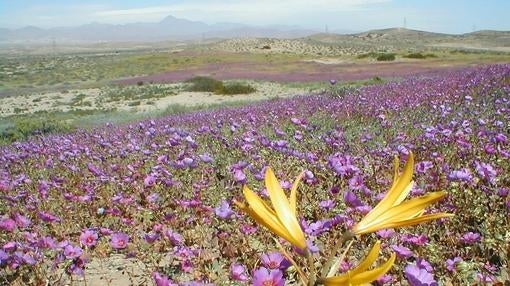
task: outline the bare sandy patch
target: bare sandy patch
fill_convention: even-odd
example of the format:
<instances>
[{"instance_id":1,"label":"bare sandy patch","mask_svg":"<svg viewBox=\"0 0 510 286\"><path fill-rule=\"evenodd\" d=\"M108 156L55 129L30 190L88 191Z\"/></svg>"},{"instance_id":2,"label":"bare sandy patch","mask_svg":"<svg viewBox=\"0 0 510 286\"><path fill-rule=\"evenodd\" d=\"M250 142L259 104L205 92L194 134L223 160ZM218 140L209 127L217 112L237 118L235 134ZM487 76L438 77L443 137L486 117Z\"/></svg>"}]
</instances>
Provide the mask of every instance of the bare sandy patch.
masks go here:
<instances>
[{"instance_id":1,"label":"bare sandy patch","mask_svg":"<svg viewBox=\"0 0 510 286\"><path fill-rule=\"evenodd\" d=\"M30 114L40 112L66 112L79 110L84 111L90 110L144 112L163 110L169 106L177 104L187 106L208 105L226 103L236 101L258 101L278 97L288 97L304 93L304 89L293 88L274 82L266 82L244 81L256 89L256 92L250 94L230 95L221 95L205 92L192 92L184 91L183 83L163 84L157 86L171 89L174 92L163 96L141 99L137 98L126 100L113 100L106 98L104 92L98 88L70 90L65 92L58 92L40 93L0 98L0 117L4 117L16 115Z\"/></svg>"}]
</instances>

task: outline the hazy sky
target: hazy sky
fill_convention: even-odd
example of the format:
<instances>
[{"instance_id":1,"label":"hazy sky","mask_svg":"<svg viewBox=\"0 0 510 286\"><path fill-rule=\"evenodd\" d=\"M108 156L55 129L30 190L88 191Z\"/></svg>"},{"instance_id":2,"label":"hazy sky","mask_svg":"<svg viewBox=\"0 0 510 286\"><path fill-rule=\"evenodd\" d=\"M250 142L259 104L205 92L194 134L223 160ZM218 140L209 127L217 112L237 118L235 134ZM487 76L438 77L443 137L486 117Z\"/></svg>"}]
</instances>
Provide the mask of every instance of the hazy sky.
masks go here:
<instances>
[{"instance_id":1,"label":"hazy sky","mask_svg":"<svg viewBox=\"0 0 510 286\"><path fill-rule=\"evenodd\" d=\"M58 26L73 26L96 22L118 24L133 22L156 22L168 15L209 23L232 22L256 25L271 25L275 24L296 25L305 28L325 29L326 24L331 31L337 29L359 31L377 28L396 27L404 26L404 18L408 28L440 32L461 33L484 29L510 30L510 0L433 0L429 1L411 0L252 0L244 1L222 0L181 0L169 1L155 0L135 1L129 0L83 1L61 0L48 1L38 0L0 0L0 27L15 28L31 25L47 28Z\"/></svg>"}]
</instances>

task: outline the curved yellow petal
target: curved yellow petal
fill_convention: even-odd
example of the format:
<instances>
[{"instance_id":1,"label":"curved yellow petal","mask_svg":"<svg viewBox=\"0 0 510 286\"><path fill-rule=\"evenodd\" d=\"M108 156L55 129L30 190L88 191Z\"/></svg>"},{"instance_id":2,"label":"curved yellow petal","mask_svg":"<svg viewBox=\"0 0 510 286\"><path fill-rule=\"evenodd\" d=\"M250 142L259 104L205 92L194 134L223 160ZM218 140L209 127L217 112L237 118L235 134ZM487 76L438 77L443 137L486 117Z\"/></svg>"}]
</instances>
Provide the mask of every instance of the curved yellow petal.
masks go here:
<instances>
[{"instance_id":1,"label":"curved yellow petal","mask_svg":"<svg viewBox=\"0 0 510 286\"><path fill-rule=\"evenodd\" d=\"M323 279L320 281L323 285L328 286L346 286L363 285L371 282L377 279L389 271L393 265L396 257L395 253L392 253L389 259L382 265L372 270L357 273L353 273L353 271L348 271L348 272L338 276L330 277Z\"/></svg>"},{"instance_id":2,"label":"curved yellow petal","mask_svg":"<svg viewBox=\"0 0 510 286\"><path fill-rule=\"evenodd\" d=\"M393 265L396 257L395 253L392 253L389 259L382 265L381 266L369 271L366 271L362 273L352 276L349 282L350 285L359 285L367 283L369 283L376 280L383 275L389 271Z\"/></svg>"},{"instance_id":3,"label":"curved yellow petal","mask_svg":"<svg viewBox=\"0 0 510 286\"><path fill-rule=\"evenodd\" d=\"M285 227L281 223L276 216L276 214L262 201L258 195L257 195L247 187L244 187L243 191L249 206L249 210L256 214L271 230L275 230L281 233L284 232L286 237L290 235Z\"/></svg>"},{"instance_id":4,"label":"curved yellow petal","mask_svg":"<svg viewBox=\"0 0 510 286\"><path fill-rule=\"evenodd\" d=\"M444 213L433 213L435 214L430 214L417 217L400 221L389 222L388 224L384 224L382 228L395 228L409 226L415 225L424 222L441 218L452 217L454 216L454 214Z\"/></svg>"},{"instance_id":5,"label":"curved yellow petal","mask_svg":"<svg viewBox=\"0 0 510 286\"><path fill-rule=\"evenodd\" d=\"M294 212L291 208L290 204L278 181L271 168L267 168L266 172L265 181L266 187L268 191L271 201L278 218L282 225L284 225L289 233L298 241L300 242L299 248L303 249L306 248L306 242L304 234L299 224Z\"/></svg>"},{"instance_id":6,"label":"curved yellow petal","mask_svg":"<svg viewBox=\"0 0 510 286\"><path fill-rule=\"evenodd\" d=\"M422 223L427 221L441 218L450 217L454 216L454 214L444 213L434 213L436 214L431 214L413 218L399 221L386 222L382 224L378 225L374 225L361 230L356 234L365 234L374 232L383 229L392 228L396 228L410 226Z\"/></svg>"},{"instance_id":7,"label":"curved yellow petal","mask_svg":"<svg viewBox=\"0 0 510 286\"><path fill-rule=\"evenodd\" d=\"M386 221L400 220L408 218L409 219L414 217L423 211L427 207L433 203L439 200L446 195L446 192L434 192L423 196L409 200L391 208L372 221L366 226L374 225Z\"/></svg>"},{"instance_id":8,"label":"curved yellow petal","mask_svg":"<svg viewBox=\"0 0 510 286\"><path fill-rule=\"evenodd\" d=\"M364 271L367 269L376 261L379 254L381 242L377 241L369 252L364 260L355 268L350 271L351 276L355 275Z\"/></svg>"},{"instance_id":9,"label":"curved yellow petal","mask_svg":"<svg viewBox=\"0 0 510 286\"><path fill-rule=\"evenodd\" d=\"M369 221L377 217L391 207L394 206L397 200L402 200L406 198L401 196L403 192L408 191L407 187L412 180L412 178L414 167L414 156L412 152L410 152L403 171L402 175L395 181L390 189L384 198L364 217L360 223L363 222ZM398 173L398 166L397 168L396 168ZM394 161L397 163L399 161Z\"/></svg>"},{"instance_id":10,"label":"curved yellow petal","mask_svg":"<svg viewBox=\"0 0 510 286\"><path fill-rule=\"evenodd\" d=\"M299 184L299 183L304 175L304 172L302 172L295 180L292 186L290 194L289 201L290 207L293 212L294 216L297 216L297 210L296 206L297 196L297 188Z\"/></svg>"},{"instance_id":11,"label":"curved yellow petal","mask_svg":"<svg viewBox=\"0 0 510 286\"><path fill-rule=\"evenodd\" d=\"M273 209L270 208L259 196L246 186L244 186L243 189L243 193L245 196L247 202L250 207L257 212L266 212L276 219L277 219L276 214Z\"/></svg>"},{"instance_id":12,"label":"curved yellow petal","mask_svg":"<svg viewBox=\"0 0 510 286\"><path fill-rule=\"evenodd\" d=\"M298 243L287 231L282 225L275 224L271 224L266 220L261 217L254 211L250 209L248 209L244 211L251 217L255 220L255 221L274 233L275 234L281 237L286 240L293 245L298 245Z\"/></svg>"},{"instance_id":13,"label":"curved yellow petal","mask_svg":"<svg viewBox=\"0 0 510 286\"><path fill-rule=\"evenodd\" d=\"M292 244L298 247L301 247L301 242L295 239L281 223L277 218L275 213L269 208L265 202L260 199L255 193L245 186L243 190L246 199L250 206L250 208L244 204L234 200L234 203L250 216L258 223L262 225L277 235L283 238L288 241Z\"/></svg>"},{"instance_id":14,"label":"curved yellow petal","mask_svg":"<svg viewBox=\"0 0 510 286\"><path fill-rule=\"evenodd\" d=\"M410 192L414 186L414 181L411 181L402 191L397 199L392 206L395 206L403 202Z\"/></svg>"}]
</instances>

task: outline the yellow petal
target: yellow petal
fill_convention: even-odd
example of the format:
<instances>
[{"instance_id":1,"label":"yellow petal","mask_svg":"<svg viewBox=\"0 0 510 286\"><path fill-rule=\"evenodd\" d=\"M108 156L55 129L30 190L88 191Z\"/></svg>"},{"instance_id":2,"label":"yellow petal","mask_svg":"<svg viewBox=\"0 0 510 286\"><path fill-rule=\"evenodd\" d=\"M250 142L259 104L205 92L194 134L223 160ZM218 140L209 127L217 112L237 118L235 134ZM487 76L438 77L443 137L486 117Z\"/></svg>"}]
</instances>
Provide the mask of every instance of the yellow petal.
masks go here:
<instances>
[{"instance_id":1,"label":"yellow petal","mask_svg":"<svg viewBox=\"0 0 510 286\"><path fill-rule=\"evenodd\" d=\"M388 272L394 263L396 256L393 252L389 259L382 265L372 270L354 274L350 271L344 274L338 276L330 277L321 280L321 283L326 286L342 286L361 285L372 282Z\"/></svg>"},{"instance_id":2,"label":"yellow petal","mask_svg":"<svg viewBox=\"0 0 510 286\"><path fill-rule=\"evenodd\" d=\"M452 217L454 216L454 214L444 213L433 213L435 214L430 214L417 217L400 221L396 221L386 224L383 225L383 228L393 228L409 226L415 225L424 222L441 218Z\"/></svg>"},{"instance_id":3,"label":"yellow petal","mask_svg":"<svg viewBox=\"0 0 510 286\"><path fill-rule=\"evenodd\" d=\"M369 268L377 259L377 258L379 254L381 241L377 241L369 252L365 259L360 263L357 267L350 271L351 275L352 276L362 272Z\"/></svg>"},{"instance_id":4,"label":"yellow petal","mask_svg":"<svg viewBox=\"0 0 510 286\"><path fill-rule=\"evenodd\" d=\"M302 249L306 248L306 241L302 230L295 215L290 206L289 200L288 200L271 168L267 168L266 173L265 179L266 187L268 191L271 201L278 218L282 225L284 225L288 231L296 240L300 242L300 248Z\"/></svg>"},{"instance_id":5,"label":"yellow petal","mask_svg":"<svg viewBox=\"0 0 510 286\"><path fill-rule=\"evenodd\" d=\"M276 214L251 190L248 187L244 186L243 191L247 200L251 207L251 208L240 202L234 200L234 203L238 206L245 212L249 215L258 223L269 229L272 232L288 241L292 244L300 247L301 243L294 238L290 234L287 230L280 222L276 217Z\"/></svg>"},{"instance_id":6,"label":"yellow petal","mask_svg":"<svg viewBox=\"0 0 510 286\"><path fill-rule=\"evenodd\" d=\"M405 199L401 197L402 192L406 191L406 188L409 184L411 182L414 168L414 156L412 152L409 155L402 174L394 183L384 198L364 217L360 223L366 222L371 220L377 217L395 204L396 201L400 199Z\"/></svg>"},{"instance_id":7,"label":"yellow petal","mask_svg":"<svg viewBox=\"0 0 510 286\"><path fill-rule=\"evenodd\" d=\"M297 216L297 210L296 206L297 196L297 188L304 174L304 172L302 172L295 180L292 186L290 195L289 199L290 207L293 212L294 216Z\"/></svg>"},{"instance_id":8,"label":"yellow petal","mask_svg":"<svg viewBox=\"0 0 510 286\"><path fill-rule=\"evenodd\" d=\"M366 271L362 273L352 276L351 277L350 282L349 280L350 285L360 285L365 283L369 283L376 280L380 277L382 276L390 270L394 263L396 257L395 253L392 253L390 258L382 265L381 266L369 271Z\"/></svg>"},{"instance_id":9,"label":"yellow petal","mask_svg":"<svg viewBox=\"0 0 510 286\"><path fill-rule=\"evenodd\" d=\"M396 201L394 202L392 206L395 206L399 204L405 200L405 199L408 195L414 186L414 182L412 181L411 181L400 194Z\"/></svg>"},{"instance_id":10,"label":"yellow petal","mask_svg":"<svg viewBox=\"0 0 510 286\"><path fill-rule=\"evenodd\" d=\"M390 209L382 214L373 221L366 226L375 225L385 221L389 221L400 220L408 218L412 218L420 213L427 207L431 204L441 199L441 198L447 194L444 192L434 192L402 203Z\"/></svg>"},{"instance_id":11,"label":"yellow petal","mask_svg":"<svg viewBox=\"0 0 510 286\"><path fill-rule=\"evenodd\" d=\"M243 187L243 192L248 203L251 208L257 212L266 212L276 219L276 214L273 209L270 208L259 196L246 186Z\"/></svg>"},{"instance_id":12,"label":"yellow petal","mask_svg":"<svg viewBox=\"0 0 510 286\"><path fill-rule=\"evenodd\" d=\"M278 219L273 211L252 191L247 187L245 186L243 190L246 199L250 207L249 210L256 214L258 218L259 218L267 225L269 229L276 231L280 233L285 233L285 237L288 237L290 235L288 232Z\"/></svg>"},{"instance_id":13,"label":"yellow petal","mask_svg":"<svg viewBox=\"0 0 510 286\"><path fill-rule=\"evenodd\" d=\"M280 237L281 237L286 240L293 245L299 245L297 241L292 237L282 225L276 224L272 224L268 223L268 221L259 216L256 212L248 208L248 209L244 211L251 216L257 223L265 227Z\"/></svg>"}]
</instances>

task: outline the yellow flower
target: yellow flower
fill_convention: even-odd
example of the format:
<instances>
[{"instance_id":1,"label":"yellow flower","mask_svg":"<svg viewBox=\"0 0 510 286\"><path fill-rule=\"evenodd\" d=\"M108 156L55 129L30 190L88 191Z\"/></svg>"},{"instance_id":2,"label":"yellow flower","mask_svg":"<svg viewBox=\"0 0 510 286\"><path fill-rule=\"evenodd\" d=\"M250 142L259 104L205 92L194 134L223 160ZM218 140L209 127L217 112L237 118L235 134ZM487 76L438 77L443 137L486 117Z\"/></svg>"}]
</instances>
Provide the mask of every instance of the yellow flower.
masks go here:
<instances>
[{"instance_id":1,"label":"yellow flower","mask_svg":"<svg viewBox=\"0 0 510 286\"><path fill-rule=\"evenodd\" d=\"M414 166L414 156L410 152L402 174L398 177L398 158L395 157L394 164L395 171L392 186L386 195L351 231L356 235L370 233L381 229L394 228L413 225L435 219L454 216L453 214L443 213L439 213L423 215L425 208L444 197L446 192L435 192L403 202L413 187L413 183L412 179Z\"/></svg>"},{"instance_id":2,"label":"yellow flower","mask_svg":"<svg viewBox=\"0 0 510 286\"><path fill-rule=\"evenodd\" d=\"M383 275L390 270L394 263L395 259L395 253L392 253L389 259L382 265L378 267L371 270L367 270L376 260L378 256L380 249L380 241L378 241L372 248L365 259L355 268L339 276L335 276L319 279L320 283L326 286L353 285L361 285L369 283L377 279Z\"/></svg>"},{"instance_id":3,"label":"yellow flower","mask_svg":"<svg viewBox=\"0 0 510 286\"><path fill-rule=\"evenodd\" d=\"M243 187L243 192L248 205L235 201L236 205L249 215L260 224L264 226L277 235L283 238L295 246L304 250L306 247L306 242L304 234L298 222L296 215L296 201L297 189L299 182L303 175L303 173L297 177L292 187L289 199L286 196L272 170L268 168L265 174L265 184L274 210L269 207L261 198L246 186Z\"/></svg>"}]
</instances>

